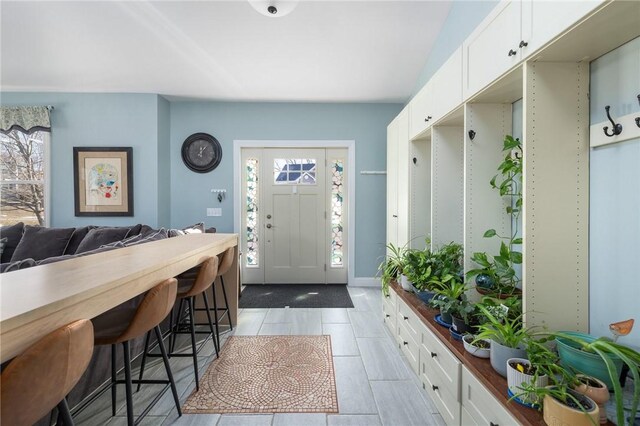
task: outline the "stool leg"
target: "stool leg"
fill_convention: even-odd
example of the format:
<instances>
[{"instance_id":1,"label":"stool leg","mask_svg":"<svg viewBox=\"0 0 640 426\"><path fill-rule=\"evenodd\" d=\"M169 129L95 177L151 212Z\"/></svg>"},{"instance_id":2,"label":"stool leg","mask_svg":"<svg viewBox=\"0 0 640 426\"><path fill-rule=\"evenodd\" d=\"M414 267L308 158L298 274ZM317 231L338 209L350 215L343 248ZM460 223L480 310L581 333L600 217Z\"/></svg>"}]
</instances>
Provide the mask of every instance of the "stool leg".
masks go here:
<instances>
[{"instance_id":1,"label":"stool leg","mask_svg":"<svg viewBox=\"0 0 640 426\"><path fill-rule=\"evenodd\" d=\"M159 326L156 326L154 329L157 339L159 343L158 345L160 349L168 378L170 382L171 388L177 411L179 416L182 416L182 413L176 387L165 348L162 338L162 334Z\"/></svg>"},{"instance_id":2,"label":"stool leg","mask_svg":"<svg viewBox=\"0 0 640 426\"><path fill-rule=\"evenodd\" d=\"M216 353L216 357L220 356L219 355L219 332L217 318L215 324L215 331L214 331L212 318L211 316L210 307L208 302L208 298L205 290L202 294L205 306L205 311L207 315L210 328L212 335L212 340L214 344L214 348Z\"/></svg>"},{"instance_id":3,"label":"stool leg","mask_svg":"<svg viewBox=\"0 0 640 426\"><path fill-rule=\"evenodd\" d=\"M124 357L125 381L126 394L127 412L127 420L128 426L133 426L134 424L133 402L132 397L132 386L131 365L130 352L129 341L122 342L123 347Z\"/></svg>"},{"instance_id":4,"label":"stool leg","mask_svg":"<svg viewBox=\"0 0 640 426\"><path fill-rule=\"evenodd\" d=\"M62 419L63 424L67 426L73 426L74 424L69 408L67 402L66 398L64 398L57 406L59 415L58 417Z\"/></svg>"},{"instance_id":5,"label":"stool leg","mask_svg":"<svg viewBox=\"0 0 640 426\"><path fill-rule=\"evenodd\" d=\"M141 365L139 375L139 380L142 380L146 362L147 352L149 351L150 337L150 332L147 332L145 340L145 344L144 349L142 356ZM138 383L137 385L136 392L140 391L141 383Z\"/></svg>"},{"instance_id":6,"label":"stool leg","mask_svg":"<svg viewBox=\"0 0 640 426\"><path fill-rule=\"evenodd\" d=\"M175 344L177 336L177 332L180 326L181 321L182 319L183 305L184 299L180 299L178 311L176 315L176 317L175 330L172 331L170 348L169 352L174 354L175 350Z\"/></svg>"},{"instance_id":7,"label":"stool leg","mask_svg":"<svg viewBox=\"0 0 640 426\"><path fill-rule=\"evenodd\" d=\"M194 317L193 312L194 302L193 297L188 298L189 312L189 316L191 336L192 350L194 365L195 378L196 384L196 390L199 390L199 384L198 367L196 345L195 334Z\"/></svg>"},{"instance_id":8,"label":"stool leg","mask_svg":"<svg viewBox=\"0 0 640 426\"><path fill-rule=\"evenodd\" d=\"M223 278L221 275L220 278L222 286L223 294L225 305L225 307L227 311L227 318L229 322L230 330L233 330L232 321L230 315L226 292Z\"/></svg>"},{"instance_id":9,"label":"stool leg","mask_svg":"<svg viewBox=\"0 0 640 426\"><path fill-rule=\"evenodd\" d=\"M116 346L114 343L111 347L111 386L112 408L112 416L116 416L116 401L117 397L116 376Z\"/></svg>"}]
</instances>

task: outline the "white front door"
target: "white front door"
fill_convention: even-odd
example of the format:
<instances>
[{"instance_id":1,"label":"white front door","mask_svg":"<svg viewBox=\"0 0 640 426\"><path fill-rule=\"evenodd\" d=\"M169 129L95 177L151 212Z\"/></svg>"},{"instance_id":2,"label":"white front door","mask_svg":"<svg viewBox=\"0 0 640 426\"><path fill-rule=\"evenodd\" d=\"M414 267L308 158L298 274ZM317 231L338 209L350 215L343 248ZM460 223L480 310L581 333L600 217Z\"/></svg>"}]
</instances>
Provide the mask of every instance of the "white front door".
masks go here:
<instances>
[{"instance_id":1,"label":"white front door","mask_svg":"<svg viewBox=\"0 0 640 426\"><path fill-rule=\"evenodd\" d=\"M344 169L347 151L343 149L310 148L280 149L263 148L259 149L243 149L242 161L246 168L243 178L243 210L242 225L244 231L242 241L243 250L242 279L244 283L347 283L346 174Z\"/></svg>"}]
</instances>

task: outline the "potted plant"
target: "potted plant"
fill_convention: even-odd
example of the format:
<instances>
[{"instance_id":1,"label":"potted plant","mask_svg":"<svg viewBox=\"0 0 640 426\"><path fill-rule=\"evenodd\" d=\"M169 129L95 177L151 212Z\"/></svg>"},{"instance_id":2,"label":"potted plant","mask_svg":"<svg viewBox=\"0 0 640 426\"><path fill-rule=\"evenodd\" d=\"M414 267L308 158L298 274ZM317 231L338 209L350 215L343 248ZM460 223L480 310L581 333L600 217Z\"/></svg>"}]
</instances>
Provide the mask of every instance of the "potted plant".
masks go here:
<instances>
[{"instance_id":1,"label":"potted plant","mask_svg":"<svg viewBox=\"0 0 640 426\"><path fill-rule=\"evenodd\" d=\"M474 326L476 315L476 306L469 301L466 294L463 293L454 305L451 312L452 320L452 329L459 334L466 334L471 332Z\"/></svg>"},{"instance_id":2,"label":"potted plant","mask_svg":"<svg viewBox=\"0 0 640 426\"><path fill-rule=\"evenodd\" d=\"M389 243L386 247L388 253L378 268L378 273L381 277L382 289L385 296L389 295L389 283L392 281L396 281L402 272L404 263L406 248L397 246L391 243Z\"/></svg>"},{"instance_id":3,"label":"potted plant","mask_svg":"<svg viewBox=\"0 0 640 426\"><path fill-rule=\"evenodd\" d=\"M610 398L608 388L605 383L593 377L590 377L579 373L576 377L577 384L575 382L573 389L579 393L587 396L593 400L598 405L600 414L599 416L600 424L604 424L607 423L607 418L605 405Z\"/></svg>"},{"instance_id":4,"label":"potted plant","mask_svg":"<svg viewBox=\"0 0 640 426\"><path fill-rule=\"evenodd\" d=\"M598 379L605 383L613 391L616 403L617 423L621 426L625 421L622 386L619 379L622 365L626 365L635 383L633 396L629 410L629 418L634 419L640 402L640 386L636 385L640 382L640 353L622 344L603 338L598 338L586 334L574 332L557 332L553 334L558 345L558 352L562 363L570 368ZM606 375L602 375L602 365L605 369Z\"/></svg>"},{"instance_id":5,"label":"potted plant","mask_svg":"<svg viewBox=\"0 0 640 426\"><path fill-rule=\"evenodd\" d=\"M403 280L406 279L409 285L413 286L413 290L418 296L422 300L427 304L435 294L429 291L429 284L433 277L430 262L431 253L429 249L421 250L414 250L407 250L405 254L403 273ZM403 288L405 288L403 283Z\"/></svg>"},{"instance_id":6,"label":"potted plant","mask_svg":"<svg viewBox=\"0 0 640 426\"><path fill-rule=\"evenodd\" d=\"M471 334L467 334L463 336L463 345L466 351L475 356L481 358L489 358L490 354L490 341L482 339L476 339L476 336Z\"/></svg>"},{"instance_id":7,"label":"potted plant","mask_svg":"<svg viewBox=\"0 0 640 426\"><path fill-rule=\"evenodd\" d=\"M479 332L476 337L476 340L483 339L491 340L490 356L491 364L494 369L505 378L507 375L507 360L511 358L524 358L526 354L525 346L529 337L529 331L523 327L521 315L513 319L505 318L501 320L497 318L484 306L478 304L478 308L488 321L478 326Z\"/></svg>"},{"instance_id":8,"label":"potted plant","mask_svg":"<svg viewBox=\"0 0 640 426\"><path fill-rule=\"evenodd\" d=\"M523 166L522 145L520 140L507 135L503 142L503 152L507 153L498 168L499 173L490 180L491 187L499 191L500 196L509 200L509 204L506 208L506 213L510 216L512 227L511 232L507 235L499 235L495 229L489 229L484 234L485 239L496 237L502 240L498 254L493 256L483 252L475 252L470 259L479 266L467 272L467 278L476 280L476 289L483 294L492 294L502 298L522 293L519 288L521 279L517 276L514 266L522 263L522 253L515 248L522 244L523 240L519 236L519 220L522 209L522 176Z\"/></svg>"},{"instance_id":9,"label":"potted plant","mask_svg":"<svg viewBox=\"0 0 640 426\"><path fill-rule=\"evenodd\" d=\"M468 288L463 282L459 281L458 277L448 274L441 280L434 279L432 282L437 297L434 297L431 302L432 306L440 307L441 316L441 320L445 323L451 324L452 320L451 314L458 308L460 299Z\"/></svg>"},{"instance_id":10,"label":"potted plant","mask_svg":"<svg viewBox=\"0 0 640 426\"><path fill-rule=\"evenodd\" d=\"M507 360L507 373L508 395L520 403L527 406L533 406L539 402L536 394L531 392L520 392L522 388L527 386L544 387L548 385L548 376L545 374L540 374L536 365L531 363L528 359L522 358L511 358Z\"/></svg>"}]
</instances>

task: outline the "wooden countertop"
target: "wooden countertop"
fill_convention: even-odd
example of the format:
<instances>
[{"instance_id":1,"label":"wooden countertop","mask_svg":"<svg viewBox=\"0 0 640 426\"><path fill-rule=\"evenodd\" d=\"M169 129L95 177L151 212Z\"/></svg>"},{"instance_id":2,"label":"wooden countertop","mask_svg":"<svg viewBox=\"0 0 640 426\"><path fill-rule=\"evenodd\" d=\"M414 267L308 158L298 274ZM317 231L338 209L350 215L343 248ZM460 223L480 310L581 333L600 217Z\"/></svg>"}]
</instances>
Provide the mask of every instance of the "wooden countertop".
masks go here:
<instances>
[{"instance_id":1,"label":"wooden countertop","mask_svg":"<svg viewBox=\"0 0 640 426\"><path fill-rule=\"evenodd\" d=\"M507 394L507 380L496 372L492 367L489 360L476 357L465 350L462 342L454 339L450 334L448 329L435 323L435 316L440 312L429 307L420 300L415 294L404 291L397 283L391 283L390 287L397 293L399 298L403 300L425 324L447 347L463 364L466 368L478 378L489 392L507 409L514 418L524 425L546 426L542 417L542 413L534 409L525 407L513 401L509 401Z\"/></svg>"},{"instance_id":2,"label":"wooden countertop","mask_svg":"<svg viewBox=\"0 0 640 426\"><path fill-rule=\"evenodd\" d=\"M207 257L221 253L230 247L237 247L239 237L235 234L192 234L138 245L13 272L2 274L0 286L0 343L1 363L10 359L41 337L61 326L81 318L92 318L148 290L163 280L177 275L201 263ZM237 289L237 255L236 266L231 268L229 284Z\"/></svg>"}]
</instances>

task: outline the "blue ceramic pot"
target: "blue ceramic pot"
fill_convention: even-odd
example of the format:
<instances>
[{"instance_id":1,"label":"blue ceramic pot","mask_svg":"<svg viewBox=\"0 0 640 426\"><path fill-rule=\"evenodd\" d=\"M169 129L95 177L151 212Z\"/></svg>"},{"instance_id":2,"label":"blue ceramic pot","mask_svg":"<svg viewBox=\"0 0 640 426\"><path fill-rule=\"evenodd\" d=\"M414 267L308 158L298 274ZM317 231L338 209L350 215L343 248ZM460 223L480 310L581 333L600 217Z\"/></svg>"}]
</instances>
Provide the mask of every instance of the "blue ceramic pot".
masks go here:
<instances>
[{"instance_id":1,"label":"blue ceramic pot","mask_svg":"<svg viewBox=\"0 0 640 426\"><path fill-rule=\"evenodd\" d=\"M604 382L609 389L613 389L613 383L610 377L605 363L599 355L581 350L578 344L566 338L557 338L557 347L560 360L562 364L569 366L582 373L596 378ZM566 331L561 333L579 338L590 343L598 338L588 334L577 332ZM620 375L623 363L620 358L613 354L609 355L616 369L616 380Z\"/></svg>"},{"instance_id":2,"label":"blue ceramic pot","mask_svg":"<svg viewBox=\"0 0 640 426\"><path fill-rule=\"evenodd\" d=\"M421 291L417 289L413 288L416 294L420 299L420 300L426 304L428 304L435 295L436 294L435 292L427 291Z\"/></svg>"}]
</instances>

